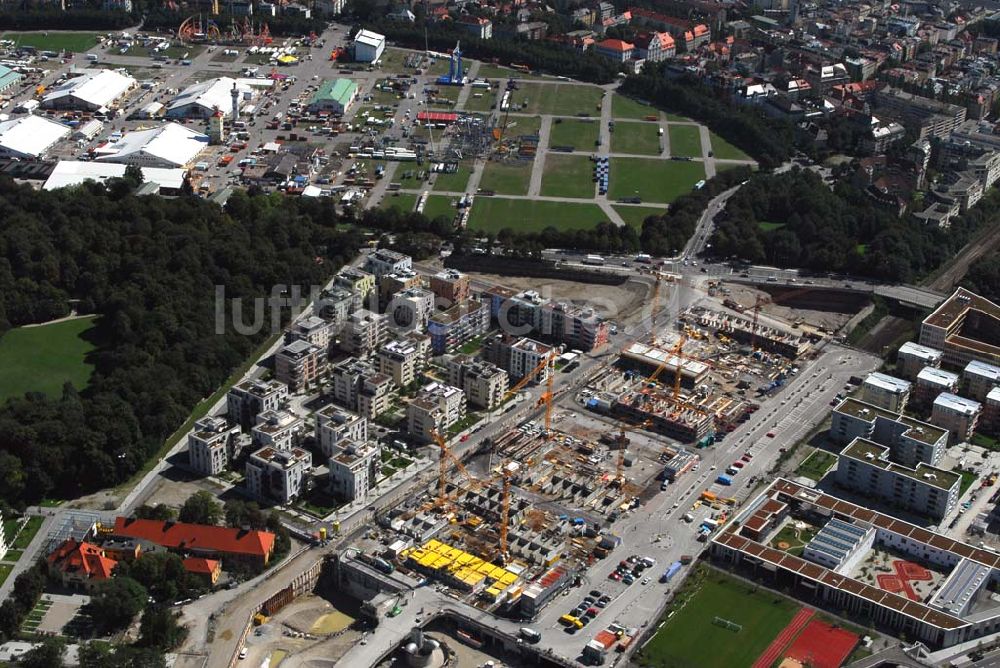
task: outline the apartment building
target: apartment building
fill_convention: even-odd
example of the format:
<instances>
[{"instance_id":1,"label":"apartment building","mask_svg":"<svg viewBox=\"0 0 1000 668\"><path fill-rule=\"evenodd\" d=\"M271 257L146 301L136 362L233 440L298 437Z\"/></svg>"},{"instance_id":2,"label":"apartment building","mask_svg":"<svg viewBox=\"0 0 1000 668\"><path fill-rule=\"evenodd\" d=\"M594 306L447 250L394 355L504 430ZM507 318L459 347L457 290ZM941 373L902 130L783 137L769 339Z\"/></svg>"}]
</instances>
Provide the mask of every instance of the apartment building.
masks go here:
<instances>
[{"instance_id":1,"label":"apartment building","mask_svg":"<svg viewBox=\"0 0 1000 668\"><path fill-rule=\"evenodd\" d=\"M268 446L250 455L246 465L246 485L251 496L263 502L275 502L281 505L286 505L297 499L303 490L306 477L311 467L311 456L309 452L299 448L288 450L277 450Z\"/></svg>"},{"instance_id":2,"label":"apartment building","mask_svg":"<svg viewBox=\"0 0 1000 668\"><path fill-rule=\"evenodd\" d=\"M391 377L395 385L399 388L404 388L417 380L420 372L426 367L430 354L430 338L424 335L412 333L405 337L388 343L380 349L377 355L378 371Z\"/></svg>"},{"instance_id":3,"label":"apartment building","mask_svg":"<svg viewBox=\"0 0 1000 668\"><path fill-rule=\"evenodd\" d=\"M483 358L507 372L511 380L516 382L536 369L554 351L553 347L525 337L517 338L498 334L487 339L482 348ZM538 383L545 382L551 370L548 365L536 371L533 382Z\"/></svg>"},{"instance_id":4,"label":"apartment building","mask_svg":"<svg viewBox=\"0 0 1000 668\"><path fill-rule=\"evenodd\" d=\"M396 294L411 288L418 288L423 287L423 280L421 275L413 271L404 271L383 276L378 280L379 310L384 312Z\"/></svg>"},{"instance_id":5,"label":"apartment building","mask_svg":"<svg viewBox=\"0 0 1000 668\"><path fill-rule=\"evenodd\" d=\"M488 361L476 358L470 355L454 355L446 363L449 385L460 388L465 394L469 404L480 409L492 410L499 406L508 389L509 381L507 372Z\"/></svg>"},{"instance_id":6,"label":"apartment building","mask_svg":"<svg viewBox=\"0 0 1000 668\"><path fill-rule=\"evenodd\" d=\"M992 389L1000 385L1000 367L975 360L973 360L964 368L962 376L962 391L963 395L982 402Z\"/></svg>"},{"instance_id":7,"label":"apartment building","mask_svg":"<svg viewBox=\"0 0 1000 668\"><path fill-rule=\"evenodd\" d=\"M830 440L843 446L859 438L868 439L891 448L893 460L911 468L920 463L935 465L939 462L947 447L948 431L928 423L882 409L876 406L851 398L842 401L834 410L831 416Z\"/></svg>"},{"instance_id":8,"label":"apartment building","mask_svg":"<svg viewBox=\"0 0 1000 668\"><path fill-rule=\"evenodd\" d=\"M316 307L318 315L331 324L331 339L342 328L350 313L362 307L361 299L356 299L354 292L335 285L333 288L323 291Z\"/></svg>"},{"instance_id":9,"label":"apartment building","mask_svg":"<svg viewBox=\"0 0 1000 668\"><path fill-rule=\"evenodd\" d=\"M444 311L437 311L428 317L427 332L430 336L432 352L437 355L455 351L466 343L489 331L490 315L488 304L474 299L468 299L456 302Z\"/></svg>"},{"instance_id":10,"label":"apartment building","mask_svg":"<svg viewBox=\"0 0 1000 668\"><path fill-rule=\"evenodd\" d=\"M922 322L920 337L920 344L942 350L944 354L943 363L961 369L970 362L976 360L994 365L1000 365L1000 345L997 340L997 333L1000 329L1000 306L964 288L959 288Z\"/></svg>"},{"instance_id":11,"label":"apartment building","mask_svg":"<svg viewBox=\"0 0 1000 668\"><path fill-rule=\"evenodd\" d=\"M584 351L592 351L606 344L610 335L610 326L593 308L583 308L563 303L548 303L542 309L542 335Z\"/></svg>"},{"instance_id":12,"label":"apartment building","mask_svg":"<svg viewBox=\"0 0 1000 668\"><path fill-rule=\"evenodd\" d=\"M394 294L386 309L390 327L398 331L416 332L422 332L427 329L428 319L434 311L435 298L434 293L423 288L413 287Z\"/></svg>"},{"instance_id":13,"label":"apartment building","mask_svg":"<svg viewBox=\"0 0 1000 668\"><path fill-rule=\"evenodd\" d=\"M366 498L369 490L374 486L379 476L381 464L381 448L376 444L359 441L350 443L345 447L338 448L328 459L328 491L337 498L348 501L362 500Z\"/></svg>"},{"instance_id":14,"label":"apartment building","mask_svg":"<svg viewBox=\"0 0 1000 668\"><path fill-rule=\"evenodd\" d=\"M899 377L914 381L921 370L926 367L940 368L943 353L939 350L913 342L906 342L898 349L895 372Z\"/></svg>"},{"instance_id":15,"label":"apartment building","mask_svg":"<svg viewBox=\"0 0 1000 668\"><path fill-rule=\"evenodd\" d=\"M194 428L188 437L189 464L194 471L205 476L217 475L226 470L238 450L241 433L240 425L230 426L225 418L208 416L196 421ZM0 536L0 546L2 546L2 536Z\"/></svg>"},{"instance_id":16,"label":"apartment building","mask_svg":"<svg viewBox=\"0 0 1000 668\"><path fill-rule=\"evenodd\" d=\"M356 356L366 356L374 352L384 343L388 336L387 317L365 309L359 309L349 316L340 334L339 345L343 351Z\"/></svg>"},{"instance_id":17,"label":"apartment building","mask_svg":"<svg viewBox=\"0 0 1000 668\"><path fill-rule=\"evenodd\" d=\"M278 450L291 450L296 443L299 434L303 427L303 419L283 410L276 411L266 411L258 415L255 426L251 429L252 446L256 449L268 447Z\"/></svg>"},{"instance_id":18,"label":"apartment building","mask_svg":"<svg viewBox=\"0 0 1000 668\"><path fill-rule=\"evenodd\" d=\"M286 384L291 392L298 392L317 380L326 367L327 350L303 340L296 340L282 347L275 355L275 378L279 381Z\"/></svg>"},{"instance_id":19,"label":"apartment building","mask_svg":"<svg viewBox=\"0 0 1000 668\"><path fill-rule=\"evenodd\" d=\"M668 32L646 31L637 32L634 43L635 47L634 58L651 62L659 62L672 58L676 55L676 46L674 38Z\"/></svg>"},{"instance_id":20,"label":"apartment building","mask_svg":"<svg viewBox=\"0 0 1000 668\"><path fill-rule=\"evenodd\" d=\"M910 394L911 383L907 381L874 371L866 377L862 384L863 400L880 408L897 413L903 412Z\"/></svg>"},{"instance_id":21,"label":"apartment building","mask_svg":"<svg viewBox=\"0 0 1000 668\"><path fill-rule=\"evenodd\" d=\"M835 481L841 486L866 496L880 498L904 510L940 520L953 510L958 503L961 475L922 463L912 468L889 461L890 448L863 438L857 438L840 452Z\"/></svg>"},{"instance_id":22,"label":"apartment building","mask_svg":"<svg viewBox=\"0 0 1000 668\"><path fill-rule=\"evenodd\" d=\"M451 426L465 418L466 410L466 398L464 393L458 388L433 381L422 388L415 399L411 401L407 408L407 430L410 437L425 443L433 442L433 431L444 435Z\"/></svg>"},{"instance_id":23,"label":"apartment building","mask_svg":"<svg viewBox=\"0 0 1000 668\"><path fill-rule=\"evenodd\" d=\"M349 266L341 269L335 279L335 286L349 291L353 296L350 312L369 307L371 303L370 300L376 289L376 278L373 274L358 268Z\"/></svg>"},{"instance_id":24,"label":"apartment building","mask_svg":"<svg viewBox=\"0 0 1000 668\"><path fill-rule=\"evenodd\" d=\"M445 269L430 277L429 286L440 304L447 308L464 301L470 298L470 280L468 276L454 269Z\"/></svg>"},{"instance_id":25,"label":"apartment building","mask_svg":"<svg viewBox=\"0 0 1000 668\"><path fill-rule=\"evenodd\" d=\"M979 421L978 429L982 432L991 435L995 435L1000 434L1000 387L995 387L989 392L985 398L983 406L983 411Z\"/></svg>"},{"instance_id":26,"label":"apartment building","mask_svg":"<svg viewBox=\"0 0 1000 668\"><path fill-rule=\"evenodd\" d=\"M958 442L964 441L971 437L976 428L979 417L982 411L982 405L978 402L951 393L945 392L938 395L934 401L930 421L934 424L951 432L953 441Z\"/></svg>"},{"instance_id":27,"label":"apartment building","mask_svg":"<svg viewBox=\"0 0 1000 668\"><path fill-rule=\"evenodd\" d=\"M355 358L347 358L332 367L331 371L334 399L338 404L368 419L372 420L389 409L394 394L392 378L385 374L375 372L369 364Z\"/></svg>"},{"instance_id":28,"label":"apartment building","mask_svg":"<svg viewBox=\"0 0 1000 668\"><path fill-rule=\"evenodd\" d=\"M286 343L291 343L297 341L304 341L319 348L323 351L328 351L335 332L335 323L316 316L300 319L293 324L286 333Z\"/></svg>"},{"instance_id":29,"label":"apartment building","mask_svg":"<svg viewBox=\"0 0 1000 668\"><path fill-rule=\"evenodd\" d=\"M231 423L238 424L247 430L255 423L257 415L265 411L276 410L287 404L289 396L288 386L275 380L266 381L258 380L247 380L233 386L227 394L227 417Z\"/></svg>"},{"instance_id":30,"label":"apartment building","mask_svg":"<svg viewBox=\"0 0 1000 668\"><path fill-rule=\"evenodd\" d=\"M595 53L616 63L622 64L632 59L635 52L635 44L618 39L608 38L595 43L594 48Z\"/></svg>"},{"instance_id":31,"label":"apartment building","mask_svg":"<svg viewBox=\"0 0 1000 668\"><path fill-rule=\"evenodd\" d=\"M321 451L328 459L347 443L365 443L368 439L368 420L364 417L355 414L331 404L316 412L316 424L315 437Z\"/></svg>"},{"instance_id":32,"label":"apartment building","mask_svg":"<svg viewBox=\"0 0 1000 668\"><path fill-rule=\"evenodd\" d=\"M385 249L378 249L366 255L364 270L373 275L377 281L383 276L396 273L412 271L412 258L404 254Z\"/></svg>"},{"instance_id":33,"label":"apartment building","mask_svg":"<svg viewBox=\"0 0 1000 668\"><path fill-rule=\"evenodd\" d=\"M876 114L889 116L917 134L920 140L929 137L946 138L966 120L966 108L960 106L923 97L886 86L876 92L875 98Z\"/></svg>"},{"instance_id":34,"label":"apartment building","mask_svg":"<svg viewBox=\"0 0 1000 668\"><path fill-rule=\"evenodd\" d=\"M960 379L957 374L942 369L927 367L919 372L911 399L914 405L923 408L929 407L937 396L943 392L954 393L958 391Z\"/></svg>"}]
</instances>

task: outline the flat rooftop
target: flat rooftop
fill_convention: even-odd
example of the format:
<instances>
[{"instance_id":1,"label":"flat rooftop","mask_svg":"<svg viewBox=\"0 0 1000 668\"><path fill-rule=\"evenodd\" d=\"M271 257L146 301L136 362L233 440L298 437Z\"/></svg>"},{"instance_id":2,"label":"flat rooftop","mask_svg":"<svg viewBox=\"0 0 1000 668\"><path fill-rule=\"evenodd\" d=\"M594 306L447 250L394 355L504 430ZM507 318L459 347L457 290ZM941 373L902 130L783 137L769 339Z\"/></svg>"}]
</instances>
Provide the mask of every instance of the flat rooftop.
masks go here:
<instances>
[{"instance_id":1,"label":"flat rooftop","mask_svg":"<svg viewBox=\"0 0 1000 668\"><path fill-rule=\"evenodd\" d=\"M924 320L925 324L947 329L958 319L970 310L978 310L1000 320L1000 306L983 297L964 288L959 288L930 315Z\"/></svg>"},{"instance_id":2,"label":"flat rooftop","mask_svg":"<svg viewBox=\"0 0 1000 668\"><path fill-rule=\"evenodd\" d=\"M899 422L905 424L911 428L904 433L908 438L932 445L936 443L947 434L947 430L912 418L904 415L899 417Z\"/></svg>"},{"instance_id":3,"label":"flat rooftop","mask_svg":"<svg viewBox=\"0 0 1000 668\"><path fill-rule=\"evenodd\" d=\"M902 393L910 391L911 382L878 372L872 372L865 379L863 384L874 387L890 392Z\"/></svg>"},{"instance_id":4,"label":"flat rooftop","mask_svg":"<svg viewBox=\"0 0 1000 668\"><path fill-rule=\"evenodd\" d=\"M962 477L958 474L921 463L914 469L893 462L882 457L888 457L889 448L866 439L858 438L853 441L840 452L842 456L851 457L889 472L911 478L925 484L933 486L946 491L951 489Z\"/></svg>"},{"instance_id":5,"label":"flat rooftop","mask_svg":"<svg viewBox=\"0 0 1000 668\"><path fill-rule=\"evenodd\" d=\"M874 421L876 417L880 416L886 419L895 420L899 417L898 414L892 412L853 398L845 398L835 409L834 411L870 421Z\"/></svg>"}]
</instances>

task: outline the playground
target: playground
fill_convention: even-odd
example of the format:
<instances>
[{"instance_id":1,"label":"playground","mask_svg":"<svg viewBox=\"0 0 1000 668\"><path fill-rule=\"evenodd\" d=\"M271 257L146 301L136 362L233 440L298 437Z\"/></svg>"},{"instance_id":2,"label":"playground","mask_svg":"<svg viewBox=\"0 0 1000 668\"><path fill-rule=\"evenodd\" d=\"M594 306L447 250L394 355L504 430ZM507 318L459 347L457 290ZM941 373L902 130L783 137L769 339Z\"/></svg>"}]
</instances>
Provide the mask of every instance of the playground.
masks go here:
<instances>
[{"instance_id":1,"label":"playground","mask_svg":"<svg viewBox=\"0 0 1000 668\"><path fill-rule=\"evenodd\" d=\"M894 573L880 573L875 577L880 588L891 593L904 595L911 600L916 601L922 600L922 595L917 592L917 582L929 582L933 580L930 571L915 563L899 560L894 560L892 565Z\"/></svg>"},{"instance_id":2,"label":"playground","mask_svg":"<svg viewBox=\"0 0 1000 668\"><path fill-rule=\"evenodd\" d=\"M883 590L916 601L923 601L941 585L947 575L922 565L899 557L876 546L854 570L852 577Z\"/></svg>"},{"instance_id":3,"label":"playground","mask_svg":"<svg viewBox=\"0 0 1000 668\"><path fill-rule=\"evenodd\" d=\"M797 556L801 555L806 545L810 542L817 532L816 528L799 521L792 521L785 525L781 529L771 542L771 546L790 554Z\"/></svg>"}]
</instances>

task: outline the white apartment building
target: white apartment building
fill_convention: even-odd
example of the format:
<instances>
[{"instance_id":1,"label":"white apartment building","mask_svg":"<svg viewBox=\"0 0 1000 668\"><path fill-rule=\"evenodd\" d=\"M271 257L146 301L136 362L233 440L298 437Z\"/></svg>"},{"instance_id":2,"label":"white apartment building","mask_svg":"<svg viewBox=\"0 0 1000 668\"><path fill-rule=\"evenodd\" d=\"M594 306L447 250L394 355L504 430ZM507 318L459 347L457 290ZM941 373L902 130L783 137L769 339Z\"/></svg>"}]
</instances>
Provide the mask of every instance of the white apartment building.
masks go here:
<instances>
[{"instance_id":1,"label":"white apartment building","mask_svg":"<svg viewBox=\"0 0 1000 668\"><path fill-rule=\"evenodd\" d=\"M329 405L316 412L316 432L315 436L320 449L327 458L331 457L347 442L364 443L368 441L368 421L365 417L357 415L334 405Z\"/></svg>"},{"instance_id":2,"label":"white apartment building","mask_svg":"<svg viewBox=\"0 0 1000 668\"><path fill-rule=\"evenodd\" d=\"M257 423L251 430L252 446L256 448L269 447L278 450L292 450L296 435L303 429L303 420L287 411L281 410L277 411L266 411L257 416Z\"/></svg>"},{"instance_id":3,"label":"white apartment building","mask_svg":"<svg viewBox=\"0 0 1000 668\"><path fill-rule=\"evenodd\" d=\"M329 478L329 493L341 500L353 501L366 498L369 490L373 487L378 478L381 464L381 450L376 444L357 442L338 449L328 460Z\"/></svg>"},{"instance_id":4,"label":"white apartment building","mask_svg":"<svg viewBox=\"0 0 1000 668\"><path fill-rule=\"evenodd\" d=\"M338 404L371 420L388 410L391 404L394 386L391 377L385 374L375 372L368 364L355 358L347 358L334 366L331 372L334 392L334 399Z\"/></svg>"},{"instance_id":5,"label":"white apartment building","mask_svg":"<svg viewBox=\"0 0 1000 668\"><path fill-rule=\"evenodd\" d=\"M549 356L553 349L553 347L525 337L510 346L510 364L508 371L511 378L519 380L530 374ZM550 365L546 365L534 374L533 382L539 383L545 382L552 371Z\"/></svg>"},{"instance_id":6,"label":"white apartment building","mask_svg":"<svg viewBox=\"0 0 1000 668\"><path fill-rule=\"evenodd\" d=\"M897 353L896 372L898 376L911 380L915 380L920 371L926 367L940 367L943 355L942 351L913 342L906 342L899 349Z\"/></svg>"},{"instance_id":7,"label":"white apartment building","mask_svg":"<svg viewBox=\"0 0 1000 668\"><path fill-rule=\"evenodd\" d=\"M464 418L466 413L466 398L464 393L458 388L440 383L432 382L421 389L417 397L407 406L407 431L412 438L427 443L433 441L433 432L436 431L443 436L450 427Z\"/></svg>"},{"instance_id":8,"label":"white apartment building","mask_svg":"<svg viewBox=\"0 0 1000 668\"><path fill-rule=\"evenodd\" d=\"M932 423L951 432L955 441L960 442L968 439L973 433L982 410L982 405L978 402L945 392L938 395L933 404L931 419Z\"/></svg>"},{"instance_id":9,"label":"white apartment building","mask_svg":"<svg viewBox=\"0 0 1000 668\"><path fill-rule=\"evenodd\" d=\"M313 316L296 321L287 332L286 340L288 343L298 340L304 341L325 351L329 349L335 330L335 323L316 316Z\"/></svg>"},{"instance_id":10,"label":"white apartment building","mask_svg":"<svg viewBox=\"0 0 1000 668\"><path fill-rule=\"evenodd\" d=\"M373 252L368 254L365 261L364 270L374 276L376 280L387 274L406 272L412 271L412 258L404 254L385 249L378 249Z\"/></svg>"},{"instance_id":11,"label":"white apartment building","mask_svg":"<svg viewBox=\"0 0 1000 668\"><path fill-rule=\"evenodd\" d=\"M434 312L435 294L429 290L418 287L411 287L396 293L392 296L386 308L389 324L395 331L422 332L426 331L429 317Z\"/></svg>"},{"instance_id":12,"label":"white apartment building","mask_svg":"<svg viewBox=\"0 0 1000 668\"><path fill-rule=\"evenodd\" d=\"M507 372L491 363L468 355L455 355L446 362L446 369L448 373L448 381L450 385L461 388L465 394L469 404L478 408L492 410L499 405L508 389L509 379Z\"/></svg>"},{"instance_id":13,"label":"white apartment building","mask_svg":"<svg viewBox=\"0 0 1000 668\"><path fill-rule=\"evenodd\" d=\"M960 379L957 374L939 368L927 367L918 372L916 383L911 398L914 403L921 407L929 406L939 394L943 392L954 393L958 391Z\"/></svg>"},{"instance_id":14,"label":"white apartment building","mask_svg":"<svg viewBox=\"0 0 1000 668\"><path fill-rule=\"evenodd\" d=\"M402 339L389 342L379 350L377 357L378 371L391 377L395 385L399 388L404 388L417 380L419 374L425 367L428 361L430 352L430 338L421 335L413 334Z\"/></svg>"},{"instance_id":15,"label":"white apartment building","mask_svg":"<svg viewBox=\"0 0 1000 668\"><path fill-rule=\"evenodd\" d=\"M300 496L305 478L311 468L311 456L309 452L299 448L288 450L278 450L269 447L265 447L251 455L246 465L246 482L249 493L256 499L266 502L273 501L283 505L290 503Z\"/></svg>"},{"instance_id":16,"label":"white apartment building","mask_svg":"<svg viewBox=\"0 0 1000 668\"><path fill-rule=\"evenodd\" d=\"M340 333L339 340L340 348L351 355L360 356L367 356L379 348L387 340L388 333L386 316L364 309L359 309L350 315Z\"/></svg>"},{"instance_id":17,"label":"white apartment building","mask_svg":"<svg viewBox=\"0 0 1000 668\"><path fill-rule=\"evenodd\" d=\"M963 395L982 402L992 389L1000 385L1000 367L977 360L973 360L966 365L962 375L962 381Z\"/></svg>"},{"instance_id":18,"label":"white apartment building","mask_svg":"<svg viewBox=\"0 0 1000 668\"><path fill-rule=\"evenodd\" d=\"M287 404L289 395L288 387L284 384L277 381L248 380L233 386L227 394L227 416L230 422L249 428L255 423L258 415L263 412L276 410Z\"/></svg>"},{"instance_id":19,"label":"white apartment building","mask_svg":"<svg viewBox=\"0 0 1000 668\"><path fill-rule=\"evenodd\" d=\"M883 373L873 372L866 377L862 384L862 391L864 401L889 411L900 413L904 410L909 397L911 386L910 382Z\"/></svg>"},{"instance_id":20,"label":"white apartment building","mask_svg":"<svg viewBox=\"0 0 1000 668\"><path fill-rule=\"evenodd\" d=\"M209 416L198 420L188 438L189 464L194 471L205 476L217 475L226 470L235 455L242 429L237 425L231 427L225 418Z\"/></svg>"},{"instance_id":21,"label":"white apartment building","mask_svg":"<svg viewBox=\"0 0 1000 668\"><path fill-rule=\"evenodd\" d=\"M891 448L893 460L912 468L919 463L937 465L947 448L948 430L898 414L852 398L847 398L833 410L830 434L831 441L840 444L847 444L858 438L868 439Z\"/></svg>"}]
</instances>

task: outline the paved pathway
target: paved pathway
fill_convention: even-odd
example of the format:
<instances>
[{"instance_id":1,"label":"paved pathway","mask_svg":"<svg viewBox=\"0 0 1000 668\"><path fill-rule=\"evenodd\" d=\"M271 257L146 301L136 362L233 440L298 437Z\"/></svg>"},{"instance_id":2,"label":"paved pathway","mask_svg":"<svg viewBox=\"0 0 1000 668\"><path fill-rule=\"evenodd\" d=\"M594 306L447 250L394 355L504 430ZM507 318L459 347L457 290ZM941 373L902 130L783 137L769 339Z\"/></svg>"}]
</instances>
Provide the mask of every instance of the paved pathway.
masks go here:
<instances>
[{"instance_id":1,"label":"paved pathway","mask_svg":"<svg viewBox=\"0 0 1000 668\"><path fill-rule=\"evenodd\" d=\"M545 159L551 131L552 117L543 116L539 133L539 142L535 157L532 166L532 170L528 193L528 198L538 197L540 191Z\"/></svg>"},{"instance_id":2,"label":"paved pathway","mask_svg":"<svg viewBox=\"0 0 1000 668\"><path fill-rule=\"evenodd\" d=\"M716 174L716 168L715 159L709 155L712 151L711 146L711 136L708 128L700 124L699 128L702 152L702 159L704 163L705 173L706 180L713 178Z\"/></svg>"}]
</instances>

